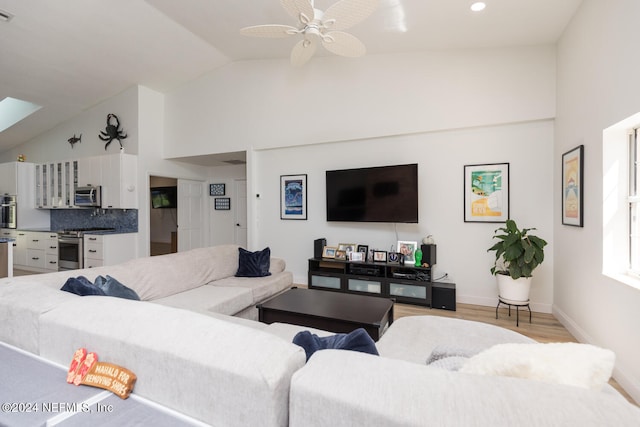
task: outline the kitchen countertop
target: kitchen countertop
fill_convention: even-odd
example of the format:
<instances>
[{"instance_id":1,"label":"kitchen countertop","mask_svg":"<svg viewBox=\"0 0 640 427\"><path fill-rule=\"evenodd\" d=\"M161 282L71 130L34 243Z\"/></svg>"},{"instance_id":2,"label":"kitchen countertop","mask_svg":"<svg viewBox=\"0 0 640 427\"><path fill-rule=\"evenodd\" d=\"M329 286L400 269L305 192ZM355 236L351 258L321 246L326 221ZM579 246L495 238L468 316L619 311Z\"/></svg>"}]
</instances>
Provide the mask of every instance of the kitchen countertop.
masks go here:
<instances>
[{"instance_id":1,"label":"kitchen countertop","mask_svg":"<svg viewBox=\"0 0 640 427\"><path fill-rule=\"evenodd\" d=\"M0 237L0 243L6 243L13 242L16 240L13 238Z\"/></svg>"}]
</instances>

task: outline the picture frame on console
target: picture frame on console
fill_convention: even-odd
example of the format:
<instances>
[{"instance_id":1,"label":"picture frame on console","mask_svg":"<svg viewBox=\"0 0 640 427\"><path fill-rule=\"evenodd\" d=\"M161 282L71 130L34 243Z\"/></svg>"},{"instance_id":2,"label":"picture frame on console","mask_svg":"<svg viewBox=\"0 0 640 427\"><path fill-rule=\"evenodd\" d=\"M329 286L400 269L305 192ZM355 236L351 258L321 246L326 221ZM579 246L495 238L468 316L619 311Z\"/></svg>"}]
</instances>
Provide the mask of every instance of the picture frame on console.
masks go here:
<instances>
[{"instance_id":1,"label":"picture frame on console","mask_svg":"<svg viewBox=\"0 0 640 427\"><path fill-rule=\"evenodd\" d=\"M402 256L402 254L398 252L389 252L388 255L387 263L394 264L399 264Z\"/></svg>"},{"instance_id":2,"label":"picture frame on console","mask_svg":"<svg viewBox=\"0 0 640 427\"><path fill-rule=\"evenodd\" d=\"M345 251L346 253L355 252L357 247L358 246L354 243L339 243L338 248L338 250Z\"/></svg>"},{"instance_id":3,"label":"picture frame on console","mask_svg":"<svg viewBox=\"0 0 640 427\"><path fill-rule=\"evenodd\" d=\"M339 249L335 251L335 259L338 260L346 260L347 258L347 252L343 250L339 250Z\"/></svg>"},{"instance_id":4,"label":"picture frame on console","mask_svg":"<svg viewBox=\"0 0 640 427\"><path fill-rule=\"evenodd\" d=\"M373 261L376 262L387 262L387 253L386 251L382 251L374 250L373 253Z\"/></svg>"},{"instance_id":5,"label":"picture frame on console","mask_svg":"<svg viewBox=\"0 0 640 427\"><path fill-rule=\"evenodd\" d=\"M369 251L369 246L367 245L359 245L361 244L357 245L357 252L361 252L365 253L365 258L366 258Z\"/></svg>"},{"instance_id":6,"label":"picture frame on console","mask_svg":"<svg viewBox=\"0 0 640 427\"><path fill-rule=\"evenodd\" d=\"M509 163L496 163L490 164L464 165L464 222L481 222L496 223L505 222L509 217L510 198L509 193Z\"/></svg>"},{"instance_id":7,"label":"picture frame on console","mask_svg":"<svg viewBox=\"0 0 640 427\"><path fill-rule=\"evenodd\" d=\"M280 218L283 220L307 220L307 174L300 174L298 175L280 175L280 181L281 213Z\"/></svg>"},{"instance_id":8,"label":"picture frame on console","mask_svg":"<svg viewBox=\"0 0 640 427\"><path fill-rule=\"evenodd\" d=\"M355 252L350 252L348 255L350 261L359 262L365 261L366 253L365 253L358 251L353 251Z\"/></svg>"},{"instance_id":9,"label":"picture frame on console","mask_svg":"<svg viewBox=\"0 0 640 427\"><path fill-rule=\"evenodd\" d=\"M323 249L322 258L325 258L334 259L336 255L337 247L327 246L326 245Z\"/></svg>"},{"instance_id":10,"label":"picture frame on console","mask_svg":"<svg viewBox=\"0 0 640 427\"><path fill-rule=\"evenodd\" d=\"M415 263L415 252L418 247L417 241L398 241L397 244L398 252L403 255L404 263L411 264Z\"/></svg>"}]
</instances>

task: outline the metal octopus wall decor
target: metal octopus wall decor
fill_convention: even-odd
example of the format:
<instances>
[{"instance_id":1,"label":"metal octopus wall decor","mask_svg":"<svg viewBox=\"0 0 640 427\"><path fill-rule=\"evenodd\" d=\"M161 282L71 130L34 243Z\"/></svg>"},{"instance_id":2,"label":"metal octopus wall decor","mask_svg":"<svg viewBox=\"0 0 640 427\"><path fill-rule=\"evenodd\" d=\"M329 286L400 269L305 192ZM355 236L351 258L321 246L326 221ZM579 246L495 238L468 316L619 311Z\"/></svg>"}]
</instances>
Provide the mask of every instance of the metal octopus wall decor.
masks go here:
<instances>
[{"instance_id":1,"label":"metal octopus wall decor","mask_svg":"<svg viewBox=\"0 0 640 427\"><path fill-rule=\"evenodd\" d=\"M107 117L107 125L104 131L100 131L99 138L103 141L107 141L105 145L105 152L109 145L114 139L119 141L120 148L124 148L123 147L121 139L127 138L127 135L123 133L122 129L120 129L120 123L118 117L114 114L110 113Z\"/></svg>"}]
</instances>

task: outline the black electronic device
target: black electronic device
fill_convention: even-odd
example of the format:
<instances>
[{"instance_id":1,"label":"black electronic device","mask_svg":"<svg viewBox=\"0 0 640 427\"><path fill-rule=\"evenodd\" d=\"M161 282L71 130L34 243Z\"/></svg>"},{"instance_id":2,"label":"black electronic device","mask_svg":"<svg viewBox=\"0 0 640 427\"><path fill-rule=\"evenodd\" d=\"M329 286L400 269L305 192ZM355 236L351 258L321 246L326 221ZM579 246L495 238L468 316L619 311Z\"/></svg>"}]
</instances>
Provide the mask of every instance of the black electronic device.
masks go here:
<instances>
[{"instance_id":1,"label":"black electronic device","mask_svg":"<svg viewBox=\"0 0 640 427\"><path fill-rule=\"evenodd\" d=\"M326 245L326 240L325 238L322 238L314 240L314 257L317 258L322 258L323 250Z\"/></svg>"},{"instance_id":2,"label":"black electronic device","mask_svg":"<svg viewBox=\"0 0 640 427\"><path fill-rule=\"evenodd\" d=\"M456 311L456 291L455 284L453 283L434 282L432 285L432 302L431 306L434 308Z\"/></svg>"},{"instance_id":3,"label":"black electronic device","mask_svg":"<svg viewBox=\"0 0 640 427\"><path fill-rule=\"evenodd\" d=\"M418 223L418 164L412 164L400 165L326 171L326 205L327 221L365 222Z\"/></svg>"},{"instance_id":4,"label":"black electronic device","mask_svg":"<svg viewBox=\"0 0 640 427\"><path fill-rule=\"evenodd\" d=\"M352 274L365 275L374 276L378 276L380 273L378 269L377 268L355 265L350 265L349 272Z\"/></svg>"},{"instance_id":5,"label":"black electronic device","mask_svg":"<svg viewBox=\"0 0 640 427\"><path fill-rule=\"evenodd\" d=\"M155 187L150 189L151 196L151 200L152 208L177 208L177 187L174 186L170 187Z\"/></svg>"},{"instance_id":6,"label":"black electronic device","mask_svg":"<svg viewBox=\"0 0 640 427\"><path fill-rule=\"evenodd\" d=\"M436 244L421 244L422 258L422 263L426 263L430 266L434 266L436 263Z\"/></svg>"}]
</instances>

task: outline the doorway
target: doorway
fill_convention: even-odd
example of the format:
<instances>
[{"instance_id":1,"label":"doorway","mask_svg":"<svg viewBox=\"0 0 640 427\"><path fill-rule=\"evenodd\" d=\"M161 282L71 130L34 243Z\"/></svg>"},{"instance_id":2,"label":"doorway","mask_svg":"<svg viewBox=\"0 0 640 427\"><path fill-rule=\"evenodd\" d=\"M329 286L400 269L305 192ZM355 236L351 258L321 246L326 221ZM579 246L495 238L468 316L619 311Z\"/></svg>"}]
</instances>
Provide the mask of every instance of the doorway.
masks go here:
<instances>
[{"instance_id":1,"label":"doorway","mask_svg":"<svg viewBox=\"0 0 640 427\"><path fill-rule=\"evenodd\" d=\"M153 256L173 253L177 252L177 224L178 216L177 193L177 179L157 176L150 176L150 189L151 193L150 214L150 255Z\"/></svg>"}]
</instances>

